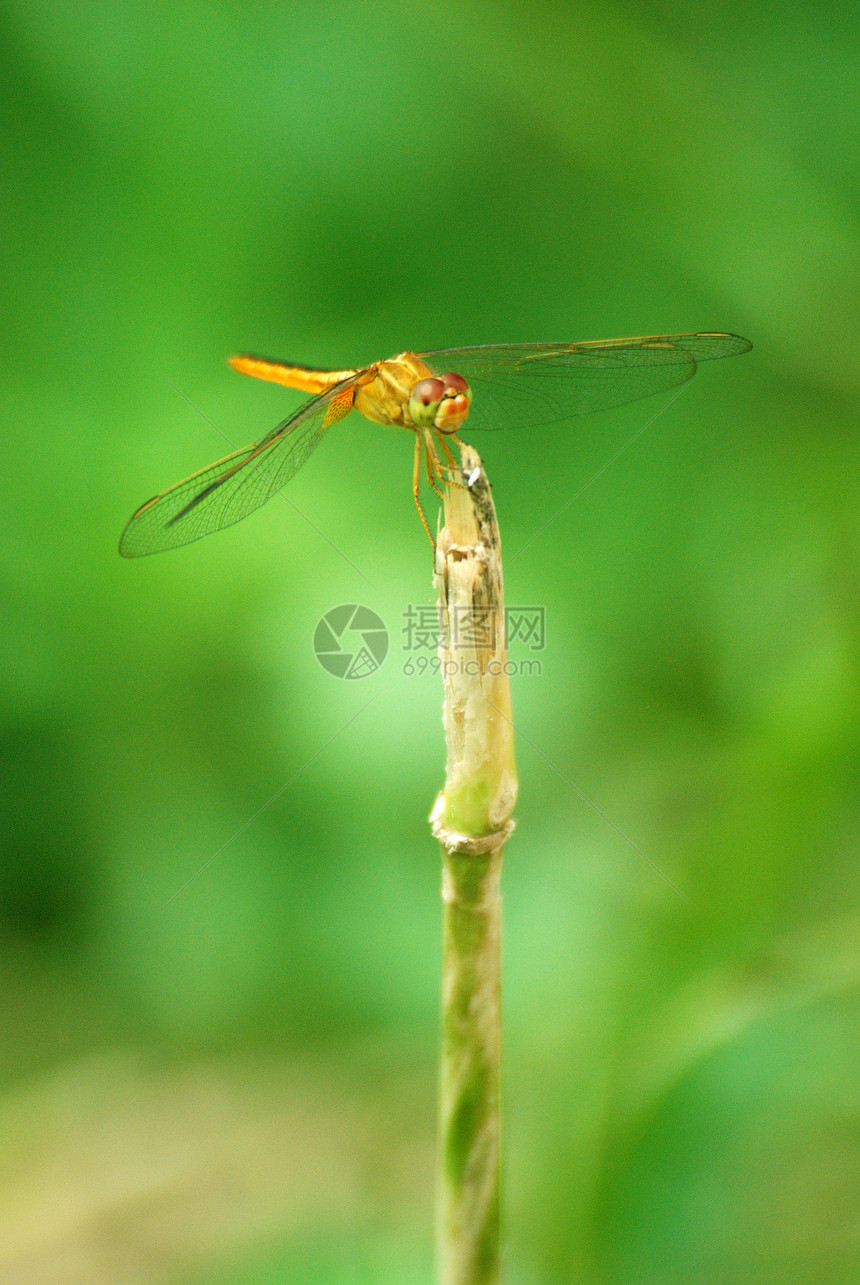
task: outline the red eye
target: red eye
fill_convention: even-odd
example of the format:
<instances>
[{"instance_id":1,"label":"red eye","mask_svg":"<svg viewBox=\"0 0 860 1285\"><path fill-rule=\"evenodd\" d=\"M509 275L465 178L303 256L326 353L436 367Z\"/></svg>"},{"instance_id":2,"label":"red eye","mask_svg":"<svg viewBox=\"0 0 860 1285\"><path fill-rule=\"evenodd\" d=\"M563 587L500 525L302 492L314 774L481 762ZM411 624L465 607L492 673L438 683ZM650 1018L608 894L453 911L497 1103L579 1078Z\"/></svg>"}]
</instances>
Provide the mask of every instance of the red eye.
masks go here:
<instances>
[{"instance_id":1,"label":"red eye","mask_svg":"<svg viewBox=\"0 0 860 1285\"><path fill-rule=\"evenodd\" d=\"M412 391L412 398L424 406L439 402L444 395L446 386L441 378L428 378L419 382Z\"/></svg>"},{"instance_id":2,"label":"red eye","mask_svg":"<svg viewBox=\"0 0 860 1285\"><path fill-rule=\"evenodd\" d=\"M449 373L440 374L439 378L443 384L446 390L452 390L458 393L466 393L470 390L468 383L464 377L456 373Z\"/></svg>"}]
</instances>

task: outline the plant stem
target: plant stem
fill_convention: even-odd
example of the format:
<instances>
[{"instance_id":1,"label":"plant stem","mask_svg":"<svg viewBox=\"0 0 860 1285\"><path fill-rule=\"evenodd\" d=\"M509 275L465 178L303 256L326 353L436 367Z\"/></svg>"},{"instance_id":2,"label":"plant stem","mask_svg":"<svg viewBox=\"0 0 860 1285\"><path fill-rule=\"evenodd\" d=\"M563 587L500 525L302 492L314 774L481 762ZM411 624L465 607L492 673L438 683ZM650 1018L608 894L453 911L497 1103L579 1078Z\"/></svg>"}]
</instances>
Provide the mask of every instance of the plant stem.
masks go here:
<instances>
[{"instance_id":1,"label":"plant stem","mask_svg":"<svg viewBox=\"0 0 860 1285\"><path fill-rule=\"evenodd\" d=\"M447 488L444 527L438 538L435 575L442 628L440 660L445 686L444 718L447 747L446 786L438 798L431 819L443 849L443 975L438 1198L439 1285L496 1285L499 1279L500 1128L499 1111L500 1045L500 876L504 841L514 826L510 818L516 795L499 534L489 486L476 452L463 445L462 464L469 488Z\"/></svg>"}]
</instances>

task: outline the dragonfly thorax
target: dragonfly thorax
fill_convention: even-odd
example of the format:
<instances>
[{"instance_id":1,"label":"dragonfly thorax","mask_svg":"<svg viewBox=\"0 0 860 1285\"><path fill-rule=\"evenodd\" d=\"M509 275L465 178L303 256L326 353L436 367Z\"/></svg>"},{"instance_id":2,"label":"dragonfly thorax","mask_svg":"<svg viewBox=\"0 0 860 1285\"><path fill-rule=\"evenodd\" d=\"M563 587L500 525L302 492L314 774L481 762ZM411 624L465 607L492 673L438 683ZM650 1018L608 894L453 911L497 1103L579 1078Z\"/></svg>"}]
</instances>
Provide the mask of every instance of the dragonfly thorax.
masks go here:
<instances>
[{"instance_id":1,"label":"dragonfly thorax","mask_svg":"<svg viewBox=\"0 0 860 1285\"><path fill-rule=\"evenodd\" d=\"M462 376L451 373L438 376L414 353L401 353L396 358L378 363L368 371L370 379L361 382L356 391L355 408L373 422L415 429L434 428L444 433L455 433L468 414L471 396L468 383Z\"/></svg>"}]
</instances>

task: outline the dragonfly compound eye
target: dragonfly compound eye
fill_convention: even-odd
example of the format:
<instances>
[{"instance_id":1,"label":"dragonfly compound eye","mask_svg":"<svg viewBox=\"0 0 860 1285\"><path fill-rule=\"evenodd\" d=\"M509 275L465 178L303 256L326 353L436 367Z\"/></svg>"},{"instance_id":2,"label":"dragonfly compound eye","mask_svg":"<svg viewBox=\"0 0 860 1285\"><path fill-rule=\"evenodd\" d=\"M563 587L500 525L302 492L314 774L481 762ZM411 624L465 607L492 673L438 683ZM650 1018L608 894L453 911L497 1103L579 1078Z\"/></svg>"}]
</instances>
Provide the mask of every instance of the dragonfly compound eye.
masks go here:
<instances>
[{"instance_id":1,"label":"dragonfly compound eye","mask_svg":"<svg viewBox=\"0 0 860 1285\"><path fill-rule=\"evenodd\" d=\"M439 377L445 388L446 393L465 394L470 397L471 393L470 387L466 379L457 373L449 372L440 375Z\"/></svg>"},{"instance_id":2,"label":"dragonfly compound eye","mask_svg":"<svg viewBox=\"0 0 860 1285\"><path fill-rule=\"evenodd\" d=\"M442 399L445 394L445 385L440 378L428 378L419 382L412 391L409 402L409 414L414 424L423 427L429 427L434 424L437 410Z\"/></svg>"}]
</instances>

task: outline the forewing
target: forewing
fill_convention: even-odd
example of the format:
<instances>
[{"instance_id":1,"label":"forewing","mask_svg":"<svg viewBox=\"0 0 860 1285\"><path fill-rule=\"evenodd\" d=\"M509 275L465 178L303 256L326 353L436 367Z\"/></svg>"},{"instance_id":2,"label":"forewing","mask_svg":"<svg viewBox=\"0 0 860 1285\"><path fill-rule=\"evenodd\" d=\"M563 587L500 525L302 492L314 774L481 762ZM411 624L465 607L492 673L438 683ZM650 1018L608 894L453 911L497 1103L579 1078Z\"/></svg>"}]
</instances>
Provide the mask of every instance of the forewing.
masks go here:
<instances>
[{"instance_id":1,"label":"forewing","mask_svg":"<svg viewBox=\"0 0 860 1285\"><path fill-rule=\"evenodd\" d=\"M187 544L239 521L261 506L289 481L309 457L331 424L348 412L349 406L344 405L345 386L341 385L307 402L256 444L238 450L159 494L138 509L127 524L120 541L120 553L127 557L143 556Z\"/></svg>"},{"instance_id":2,"label":"forewing","mask_svg":"<svg viewBox=\"0 0 860 1285\"><path fill-rule=\"evenodd\" d=\"M752 347L748 340L736 335L717 333L662 336L568 344L523 344L451 349L418 354L436 373L450 371L462 374L472 386L473 399L467 422L471 429L504 429L547 424L594 411L612 408L681 385L694 375L698 362L744 353Z\"/></svg>"}]
</instances>

